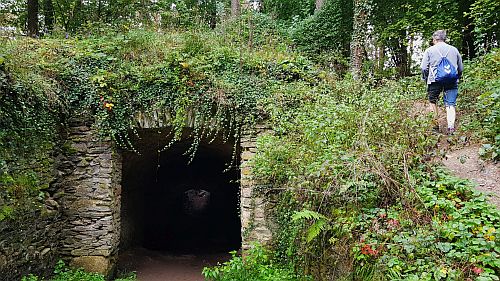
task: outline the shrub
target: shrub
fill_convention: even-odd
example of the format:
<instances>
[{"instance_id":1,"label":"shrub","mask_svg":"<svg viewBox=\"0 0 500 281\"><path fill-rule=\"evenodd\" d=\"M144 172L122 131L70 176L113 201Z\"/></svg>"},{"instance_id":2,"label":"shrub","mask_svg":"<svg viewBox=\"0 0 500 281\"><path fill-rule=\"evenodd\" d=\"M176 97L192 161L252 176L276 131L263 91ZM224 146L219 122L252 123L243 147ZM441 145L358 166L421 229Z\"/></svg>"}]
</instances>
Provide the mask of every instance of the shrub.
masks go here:
<instances>
[{"instance_id":1,"label":"shrub","mask_svg":"<svg viewBox=\"0 0 500 281\"><path fill-rule=\"evenodd\" d=\"M469 66L464 73L464 82L461 86L462 92L462 104L471 114L467 117L466 124L469 130L478 132L483 139L484 144L480 152L485 158L496 160L500 160L500 79L497 78L500 76L500 49L495 49L490 53L479 58L468 65Z\"/></svg>"},{"instance_id":2,"label":"shrub","mask_svg":"<svg viewBox=\"0 0 500 281\"><path fill-rule=\"evenodd\" d=\"M312 14L315 8L315 0L267 0L264 6L265 12L274 16L280 20L291 20L299 18L302 19Z\"/></svg>"},{"instance_id":3,"label":"shrub","mask_svg":"<svg viewBox=\"0 0 500 281\"><path fill-rule=\"evenodd\" d=\"M500 213L495 207L488 203L485 196L474 190L472 185L467 181L453 177L439 168L429 171L416 171L411 174L417 181L416 191L424 206L411 208L397 204L384 208L372 208L364 209L362 215L358 216L356 224L359 238L354 249L355 267L354 276L370 279L377 275L383 275L392 280L470 280L498 280L498 272L500 268L499 252L495 241L499 239Z\"/></svg>"},{"instance_id":4,"label":"shrub","mask_svg":"<svg viewBox=\"0 0 500 281\"><path fill-rule=\"evenodd\" d=\"M258 244L254 244L252 248L245 253L244 257L238 256L236 252L231 252L232 256L231 260L217 266L203 269L203 274L206 279L213 281L285 281L289 281L310 280L297 275L290 269L282 267L273 261L270 255L271 253Z\"/></svg>"}]
</instances>

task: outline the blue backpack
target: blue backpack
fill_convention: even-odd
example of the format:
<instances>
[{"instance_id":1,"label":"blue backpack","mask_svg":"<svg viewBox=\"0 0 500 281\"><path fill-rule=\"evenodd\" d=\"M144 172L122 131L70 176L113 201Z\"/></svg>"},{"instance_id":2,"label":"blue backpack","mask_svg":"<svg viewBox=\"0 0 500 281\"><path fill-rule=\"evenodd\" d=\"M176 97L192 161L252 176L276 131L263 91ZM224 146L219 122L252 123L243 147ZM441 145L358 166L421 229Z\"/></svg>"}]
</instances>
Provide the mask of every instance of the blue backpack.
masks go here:
<instances>
[{"instance_id":1,"label":"blue backpack","mask_svg":"<svg viewBox=\"0 0 500 281\"><path fill-rule=\"evenodd\" d=\"M438 51L441 57L441 60L437 66L435 74L435 80L436 82L445 83L451 83L456 82L459 77L456 69L446 57L449 52L451 48L450 46L447 53L443 56L439 50Z\"/></svg>"}]
</instances>

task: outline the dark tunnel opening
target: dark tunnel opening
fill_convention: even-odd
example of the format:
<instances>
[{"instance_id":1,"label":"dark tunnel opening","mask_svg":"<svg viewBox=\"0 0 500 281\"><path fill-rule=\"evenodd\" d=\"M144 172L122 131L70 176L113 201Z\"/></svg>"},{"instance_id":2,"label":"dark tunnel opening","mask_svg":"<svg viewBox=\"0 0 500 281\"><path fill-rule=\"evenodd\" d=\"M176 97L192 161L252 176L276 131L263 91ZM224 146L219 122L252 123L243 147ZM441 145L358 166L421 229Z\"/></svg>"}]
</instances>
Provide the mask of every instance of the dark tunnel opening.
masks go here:
<instances>
[{"instance_id":1,"label":"dark tunnel opening","mask_svg":"<svg viewBox=\"0 0 500 281\"><path fill-rule=\"evenodd\" d=\"M139 132L140 138L134 142L139 154L132 152L123 152L121 223L121 251L132 248L141 247L151 250L185 254L226 252L239 249L241 245L241 225L239 215L239 158L233 167L226 171L232 159L234 140L224 142L219 138L212 142L201 142L193 160L189 163L190 156L185 154L192 144L192 139L186 138L162 152L158 152L169 140L165 133L148 129Z\"/></svg>"}]
</instances>

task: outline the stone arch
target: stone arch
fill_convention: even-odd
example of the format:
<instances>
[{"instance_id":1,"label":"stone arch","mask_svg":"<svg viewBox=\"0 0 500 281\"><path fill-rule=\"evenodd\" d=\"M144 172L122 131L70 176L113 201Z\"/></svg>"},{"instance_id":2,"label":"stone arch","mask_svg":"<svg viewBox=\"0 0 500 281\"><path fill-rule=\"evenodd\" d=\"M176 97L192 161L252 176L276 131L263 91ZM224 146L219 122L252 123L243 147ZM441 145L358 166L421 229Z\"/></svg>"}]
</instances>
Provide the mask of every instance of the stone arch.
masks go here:
<instances>
[{"instance_id":1,"label":"stone arch","mask_svg":"<svg viewBox=\"0 0 500 281\"><path fill-rule=\"evenodd\" d=\"M122 190L121 184L122 170L122 156L111 140L102 140L93 128L91 120L77 118L70 120L66 138L65 153L59 160L58 179L55 185L63 194L61 202L65 224L63 229L61 254L69 260L71 265L84 268L89 271L111 274L117 259L119 249L121 228L120 213ZM270 225L266 218L266 212L272 205L257 191L260 184L253 174L249 162L257 152L256 137L271 132L266 125L248 126L243 130L239 141L240 161L240 203L241 245L243 249L249 248L252 241L258 241L265 244L271 241L272 235ZM143 115L138 117L138 124L140 128L160 128L165 126L166 121L155 114L148 117Z\"/></svg>"}]
</instances>

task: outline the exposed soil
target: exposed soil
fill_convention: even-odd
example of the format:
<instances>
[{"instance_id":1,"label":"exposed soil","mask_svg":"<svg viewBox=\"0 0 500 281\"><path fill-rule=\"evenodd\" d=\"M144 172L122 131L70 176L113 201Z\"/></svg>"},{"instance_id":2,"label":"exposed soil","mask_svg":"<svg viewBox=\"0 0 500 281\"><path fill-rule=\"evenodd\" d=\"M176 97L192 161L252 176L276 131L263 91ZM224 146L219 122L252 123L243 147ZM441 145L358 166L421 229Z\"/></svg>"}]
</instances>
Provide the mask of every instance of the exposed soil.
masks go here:
<instances>
[{"instance_id":1,"label":"exposed soil","mask_svg":"<svg viewBox=\"0 0 500 281\"><path fill-rule=\"evenodd\" d=\"M214 266L219 262L223 262L230 259L230 255L226 253L204 254L172 254L152 251L142 248L136 248L121 254L118 266L118 272L131 272L135 271L137 274L137 279L141 281L203 281L202 269L207 266Z\"/></svg>"},{"instance_id":2,"label":"exposed soil","mask_svg":"<svg viewBox=\"0 0 500 281\"><path fill-rule=\"evenodd\" d=\"M439 161L455 175L461 178L468 179L476 184L476 189L480 191L491 195L490 202L500 208L500 165L482 160L479 156L479 152L480 144L470 144L466 136L455 135L451 137L445 136L447 127L446 114L441 107L438 120L440 129L439 134L440 134L436 149L437 151L435 161ZM427 102L415 102L413 111L418 114L429 114L432 112ZM460 112L458 110L456 126L460 127Z\"/></svg>"},{"instance_id":3,"label":"exposed soil","mask_svg":"<svg viewBox=\"0 0 500 281\"><path fill-rule=\"evenodd\" d=\"M461 178L466 178L477 184L476 190L491 194L490 202L494 204L500 209L500 168L498 164L487 162L479 158L478 152L480 145L473 145L456 150L448 152L442 162L452 173Z\"/></svg>"}]
</instances>

